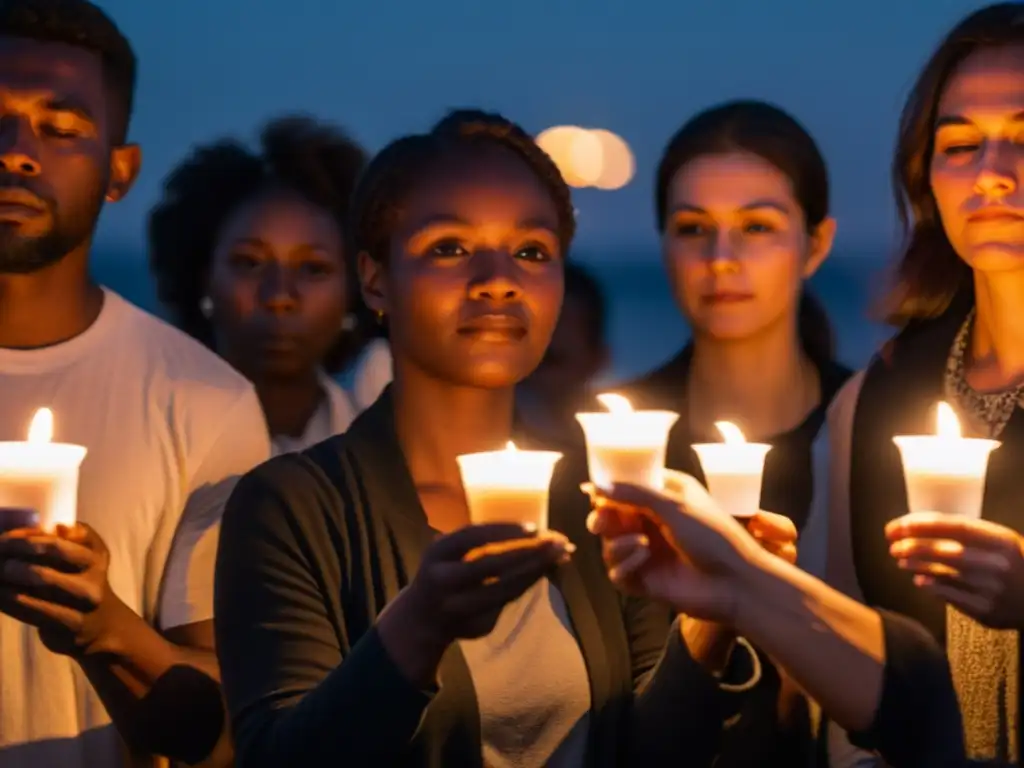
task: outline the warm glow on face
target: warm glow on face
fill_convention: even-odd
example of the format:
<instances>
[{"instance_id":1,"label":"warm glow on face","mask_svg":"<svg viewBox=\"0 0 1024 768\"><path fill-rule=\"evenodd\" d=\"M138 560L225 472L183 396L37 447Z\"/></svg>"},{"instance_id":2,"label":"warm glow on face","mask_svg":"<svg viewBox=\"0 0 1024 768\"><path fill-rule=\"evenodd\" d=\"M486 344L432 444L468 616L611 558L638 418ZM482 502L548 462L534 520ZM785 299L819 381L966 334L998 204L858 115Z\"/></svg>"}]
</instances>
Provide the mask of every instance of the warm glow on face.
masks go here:
<instances>
[{"instance_id":1,"label":"warm glow on face","mask_svg":"<svg viewBox=\"0 0 1024 768\"><path fill-rule=\"evenodd\" d=\"M35 414L30 425L28 432L28 442L33 443L47 443L51 442L53 434L53 412L48 408L40 408Z\"/></svg>"},{"instance_id":2,"label":"warm glow on face","mask_svg":"<svg viewBox=\"0 0 1024 768\"><path fill-rule=\"evenodd\" d=\"M721 434L726 444L742 444L746 443L745 437L739 428L731 422L725 421L717 421L715 426Z\"/></svg>"},{"instance_id":3,"label":"warm glow on face","mask_svg":"<svg viewBox=\"0 0 1024 768\"><path fill-rule=\"evenodd\" d=\"M629 400L623 396L611 393L597 395L596 399L607 408L610 413L618 415L632 413L633 409Z\"/></svg>"},{"instance_id":4,"label":"warm glow on face","mask_svg":"<svg viewBox=\"0 0 1024 768\"><path fill-rule=\"evenodd\" d=\"M960 423L952 407L947 402L940 402L937 407L937 435L946 438L958 438L962 435Z\"/></svg>"}]
</instances>

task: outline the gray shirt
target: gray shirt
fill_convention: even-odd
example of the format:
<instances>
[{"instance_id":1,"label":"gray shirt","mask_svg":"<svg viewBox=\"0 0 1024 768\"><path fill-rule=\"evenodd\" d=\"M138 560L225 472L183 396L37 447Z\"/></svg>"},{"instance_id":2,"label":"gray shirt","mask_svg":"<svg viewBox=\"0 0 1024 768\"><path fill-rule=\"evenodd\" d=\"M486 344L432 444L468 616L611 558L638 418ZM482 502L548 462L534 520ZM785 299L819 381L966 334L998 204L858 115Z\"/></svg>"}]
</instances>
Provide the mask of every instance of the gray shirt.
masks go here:
<instances>
[{"instance_id":1,"label":"gray shirt","mask_svg":"<svg viewBox=\"0 0 1024 768\"><path fill-rule=\"evenodd\" d=\"M545 578L503 611L494 630L484 638L460 643L471 674L480 712L484 768L579 768L584 765L591 700L588 673L561 593Z\"/></svg>"}]
</instances>

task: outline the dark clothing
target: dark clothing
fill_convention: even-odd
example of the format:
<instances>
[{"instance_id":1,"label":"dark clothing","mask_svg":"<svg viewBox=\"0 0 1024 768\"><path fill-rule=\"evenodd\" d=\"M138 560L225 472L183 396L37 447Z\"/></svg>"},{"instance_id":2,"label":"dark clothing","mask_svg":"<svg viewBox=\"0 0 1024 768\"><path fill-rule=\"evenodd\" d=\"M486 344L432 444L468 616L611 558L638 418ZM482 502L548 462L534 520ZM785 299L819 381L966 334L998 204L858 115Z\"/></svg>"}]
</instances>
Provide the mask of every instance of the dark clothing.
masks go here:
<instances>
[{"instance_id":1,"label":"dark clothing","mask_svg":"<svg viewBox=\"0 0 1024 768\"><path fill-rule=\"evenodd\" d=\"M826 419L827 409L834 397L852 374L851 370L835 362L819 367L821 403L794 429L766 440L773 447L766 456L762 490L761 508L790 518L799 530L803 529L810 512L815 480L812 469L812 445ZM691 447L693 443L721 441L721 435L696 434L685 420L688 409L685 396L693 348L688 347L660 368L616 390L630 398L636 408L668 410L682 414L670 433L666 464L670 468L691 474L703 482L704 478L699 459Z\"/></svg>"},{"instance_id":2,"label":"dark clothing","mask_svg":"<svg viewBox=\"0 0 1024 768\"><path fill-rule=\"evenodd\" d=\"M779 765L799 766L814 763L815 753L807 712L798 713L791 727L783 729L778 722L777 705L781 684L780 674L768 658L761 654L762 679L757 686L745 695L740 719L728 727L717 768L742 768L746 766ZM784 515L793 521L798 530L803 530L811 512L816 482L827 482L827 478L814 478L813 444L825 422L828 406L853 372L838 363L831 362L819 368L822 401L801 423L791 430L766 440L773 447L766 457L760 508ZM668 410L681 414L670 433L666 461L666 467L691 474L703 482L704 476L692 443L720 441L721 435L696 434L685 420L688 410L686 391L693 350L688 346L660 368L616 390L629 397L636 408ZM729 677L743 680L743 673L732 668Z\"/></svg>"},{"instance_id":3,"label":"dark clothing","mask_svg":"<svg viewBox=\"0 0 1024 768\"><path fill-rule=\"evenodd\" d=\"M884 531L885 523L908 512L906 489L900 456L891 438L899 434L934 434L936 403L945 399L945 371L952 344L970 309L957 304L936 320L912 324L893 339L868 367L856 406L851 443L850 488L850 524L853 555L858 582L867 603L902 613L920 621L942 645L946 635L946 604L914 586L911 573L901 570L890 554ZM1024 529L1024 478L1020 471L1020 457L1024 451L1024 412L1018 407L1000 436L1002 446L991 454L985 489L982 517L1020 532Z\"/></svg>"},{"instance_id":4,"label":"dark clothing","mask_svg":"<svg viewBox=\"0 0 1024 768\"><path fill-rule=\"evenodd\" d=\"M425 766L451 768L481 765L480 718L467 665L457 645L452 645L442 664L440 692L422 692L404 678L388 656L373 626L378 615L414 577L423 553L435 536L429 527L395 433L390 395L388 391L344 433L299 454L277 457L243 477L231 498L224 516L216 578L217 644L239 768L270 766ZM590 505L578 485L585 477L584 461L564 457L552 483L550 521L579 547L571 562L552 579L564 597L589 674L592 704L586 765L597 767L660 765L709 766L717 752L722 721L730 715L730 696L690 657L664 606L622 597L607 579L598 541L584 529Z\"/></svg>"},{"instance_id":5,"label":"dark clothing","mask_svg":"<svg viewBox=\"0 0 1024 768\"><path fill-rule=\"evenodd\" d=\"M849 734L851 743L861 748L879 752L891 768L960 768L967 765L959 707L946 659L940 647L924 628L915 622L887 611L881 611L885 641L886 665L884 672L882 694L874 722L866 732Z\"/></svg>"}]
</instances>

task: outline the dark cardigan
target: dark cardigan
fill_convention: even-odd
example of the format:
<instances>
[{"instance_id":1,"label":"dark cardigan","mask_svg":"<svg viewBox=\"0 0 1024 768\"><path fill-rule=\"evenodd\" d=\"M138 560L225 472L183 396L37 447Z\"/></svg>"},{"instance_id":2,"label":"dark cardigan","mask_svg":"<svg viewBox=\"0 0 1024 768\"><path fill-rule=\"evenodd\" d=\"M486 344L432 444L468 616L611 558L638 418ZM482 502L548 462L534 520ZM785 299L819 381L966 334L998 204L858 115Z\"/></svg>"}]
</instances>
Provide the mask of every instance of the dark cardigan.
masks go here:
<instances>
[{"instance_id":1,"label":"dark cardigan","mask_svg":"<svg viewBox=\"0 0 1024 768\"><path fill-rule=\"evenodd\" d=\"M480 719L469 670L457 645L452 646L441 665L442 688L436 694L419 690L403 677L388 656L373 626L377 616L413 578L422 554L433 538L396 437L389 391L345 432L302 453L275 458L244 477L229 501L223 522L216 580L217 647L240 768L271 766L481 766ZM552 527L565 533L579 547L571 562L552 579L562 593L588 670L592 700L586 767L654 765L709 766L717 753L723 721L735 712L737 696L722 692L713 678L690 657L665 606L622 597L606 577L598 542L584 529L589 503L578 487L585 478L585 462L567 455L558 468L552 486L550 517Z\"/></svg>"}]
</instances>

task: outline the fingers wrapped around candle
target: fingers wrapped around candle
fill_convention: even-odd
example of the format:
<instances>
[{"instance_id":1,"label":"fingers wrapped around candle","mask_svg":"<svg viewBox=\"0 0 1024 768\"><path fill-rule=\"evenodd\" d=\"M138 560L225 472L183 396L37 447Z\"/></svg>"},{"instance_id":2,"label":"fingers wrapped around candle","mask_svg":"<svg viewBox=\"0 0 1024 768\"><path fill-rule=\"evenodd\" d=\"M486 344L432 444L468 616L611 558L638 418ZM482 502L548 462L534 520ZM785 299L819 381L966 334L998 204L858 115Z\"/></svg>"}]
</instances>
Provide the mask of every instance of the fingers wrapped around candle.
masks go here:
<instances>
[{"instance_id":1,"label":"fingers wrapped around candle","mask_svg":"<svg viewBox=\"0 0 1024 768\"><path fill-rule=\"evenodd\" d=\"M886 528L891 556L897 559L899 567L914 574L914 584L993 627L1017 628L1021 622L1019 601L1024 592L1024 560L1021 549L1021 536L1010 529L987 520L919 512L892 521Z\"/></svg>"},{"instance_id":2,"label":"fingers wrapped around candle","mask_svg":"<svg viewBox=\"0 0 1024 768\"><path fill-rule=\"evenodd\" d=\"M769 552L792 564L796 563L797 553L797 541L798 533L794 523L786 516L761 510L746 520L746 526L749 533Z\"/></svg>"}]
</instances>

